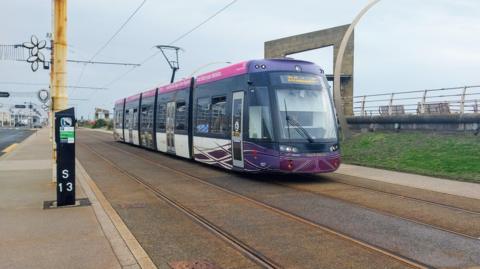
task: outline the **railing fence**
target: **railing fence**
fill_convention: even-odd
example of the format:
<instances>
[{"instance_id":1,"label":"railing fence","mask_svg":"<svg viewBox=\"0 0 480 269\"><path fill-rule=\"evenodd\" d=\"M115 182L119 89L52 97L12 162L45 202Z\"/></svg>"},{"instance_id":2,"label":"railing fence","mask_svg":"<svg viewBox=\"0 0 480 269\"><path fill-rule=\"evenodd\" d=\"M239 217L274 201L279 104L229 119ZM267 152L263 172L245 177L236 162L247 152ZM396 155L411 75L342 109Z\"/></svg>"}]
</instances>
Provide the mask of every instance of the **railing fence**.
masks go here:
<instances>
[{"instance_id":1,"label":"railing fence","mask_svg":"<svg viewBox=\"0 0 480 269\"><path fill-rule=\"evenodd\" d=\"M398 92L357 96L353 96L353 110L355 116L387 116L411 114L421 115L448 114L480 113L480 86L465 86L459 87ZM352 98L344 97L344 104L349 106Z\"/></svg>"}]
</instances>

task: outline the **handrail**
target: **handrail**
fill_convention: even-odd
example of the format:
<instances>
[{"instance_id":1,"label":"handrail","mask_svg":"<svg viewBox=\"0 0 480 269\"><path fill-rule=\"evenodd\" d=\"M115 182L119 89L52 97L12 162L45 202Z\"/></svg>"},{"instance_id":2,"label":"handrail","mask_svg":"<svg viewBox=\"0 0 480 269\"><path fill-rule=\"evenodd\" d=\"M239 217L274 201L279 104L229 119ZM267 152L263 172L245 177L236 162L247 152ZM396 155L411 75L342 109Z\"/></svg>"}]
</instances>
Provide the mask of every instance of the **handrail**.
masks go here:
<instances>
[{"instance_id":1,"label":"handrail","mask_svg":"<svg viewBox=\"0 0 480 269\"><path fill-rule=\"evenodd\" d=\"M465 86L409 91L385 93L355 96L346 96L342 97L344 105L353 105L354 116L377 115L375 114L388 115L411 114L447 114L480 113L480 85L474 85L472 86Z\"/></svg>"}]
</instances>

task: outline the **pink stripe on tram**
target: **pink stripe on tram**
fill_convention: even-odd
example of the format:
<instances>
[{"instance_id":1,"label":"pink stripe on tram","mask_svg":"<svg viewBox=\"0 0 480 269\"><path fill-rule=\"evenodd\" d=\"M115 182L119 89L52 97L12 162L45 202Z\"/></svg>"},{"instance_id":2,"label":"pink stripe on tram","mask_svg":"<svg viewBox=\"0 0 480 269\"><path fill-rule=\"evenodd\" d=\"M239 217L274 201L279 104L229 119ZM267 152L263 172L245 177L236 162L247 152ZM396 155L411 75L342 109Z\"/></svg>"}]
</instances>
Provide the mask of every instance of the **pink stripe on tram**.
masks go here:
<instances>
[{"instance_id":1,"label":"pink stripe on tram","mask_svg":"<svg viewBox=\"0 0 480 269\"><path fill-rule=\"evenodd\" d=\"M140 98L140 94L137 94L129 97L127 97L126 102L131 102L139 99Z\"/></svg>"},{"instance_id":2,"label":"pink stripe on tram","mask_svg":"<svg viewBox=\"0 0 480 269\"><path fill-rule=\"evenodd\" d=\"M153 90L149 90L145 92L143 92L142 97L143 98L155 96L156 90L157 89L151 89Z\"/></svg>"},{"instance_id":3,"label":"pink stripe on tram","mask_svg":"<svg viewBox=\"0 0 480 269\"><path fill-rule=\"evenodd\" d=\"M180 81L178 81L168 85L160 87L159 89L159 93L164 93L171 92L173 91L182 89L187 88L190 86L191 78L187 78Z\"/></svg>"},{"instance_id":4,"label":"pink stripe on tram","mask_svg":"<svg viewBox=\"0 0 480 269\"><path fill-rule=\"evenodd\" d=\"M199 85L211 82L230 77L247 73L247 61L246 61L231 65L227 67L220 69L201 75L197 77L196 82Z\"/></svg>"}]
</instances>

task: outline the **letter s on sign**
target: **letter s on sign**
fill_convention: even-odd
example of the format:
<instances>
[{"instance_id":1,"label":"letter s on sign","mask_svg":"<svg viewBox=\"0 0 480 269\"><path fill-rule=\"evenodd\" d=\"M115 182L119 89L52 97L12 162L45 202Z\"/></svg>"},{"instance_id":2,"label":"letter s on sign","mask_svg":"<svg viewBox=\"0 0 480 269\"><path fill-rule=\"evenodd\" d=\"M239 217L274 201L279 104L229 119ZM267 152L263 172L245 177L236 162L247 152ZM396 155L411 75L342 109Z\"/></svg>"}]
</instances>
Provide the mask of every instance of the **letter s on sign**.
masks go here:
<instances>
[{"instance_id":1,"label":"letter s on sign","mask_svg":"<svg viewBox=\"0 0 480 269\"><path fill-rule=\"evenodd\" d=\"M65 170L62 170L62 178L66 179L67 178L69 177L69 171L67 169L63 169Z\"/></svg>"}]
</instances>

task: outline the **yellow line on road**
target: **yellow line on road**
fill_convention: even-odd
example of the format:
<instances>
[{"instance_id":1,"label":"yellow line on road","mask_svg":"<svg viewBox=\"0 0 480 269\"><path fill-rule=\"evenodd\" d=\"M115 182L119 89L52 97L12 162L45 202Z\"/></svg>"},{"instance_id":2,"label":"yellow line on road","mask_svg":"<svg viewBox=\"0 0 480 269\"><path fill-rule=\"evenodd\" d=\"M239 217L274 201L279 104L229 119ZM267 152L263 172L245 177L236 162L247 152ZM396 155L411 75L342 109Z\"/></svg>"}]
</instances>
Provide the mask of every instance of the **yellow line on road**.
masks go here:
<instances>
[{"instance_id":1,"label":"yellow line on road","mask_svg":"<svg viewBox=\"0 0 480 269\"><path fill-rule=\"evenodd\" d=\"M5 153L8 153L12 151L18 144L16 143L14 143L12 144L6 148L1 152Z\"/></svg>"}]
</instances>

